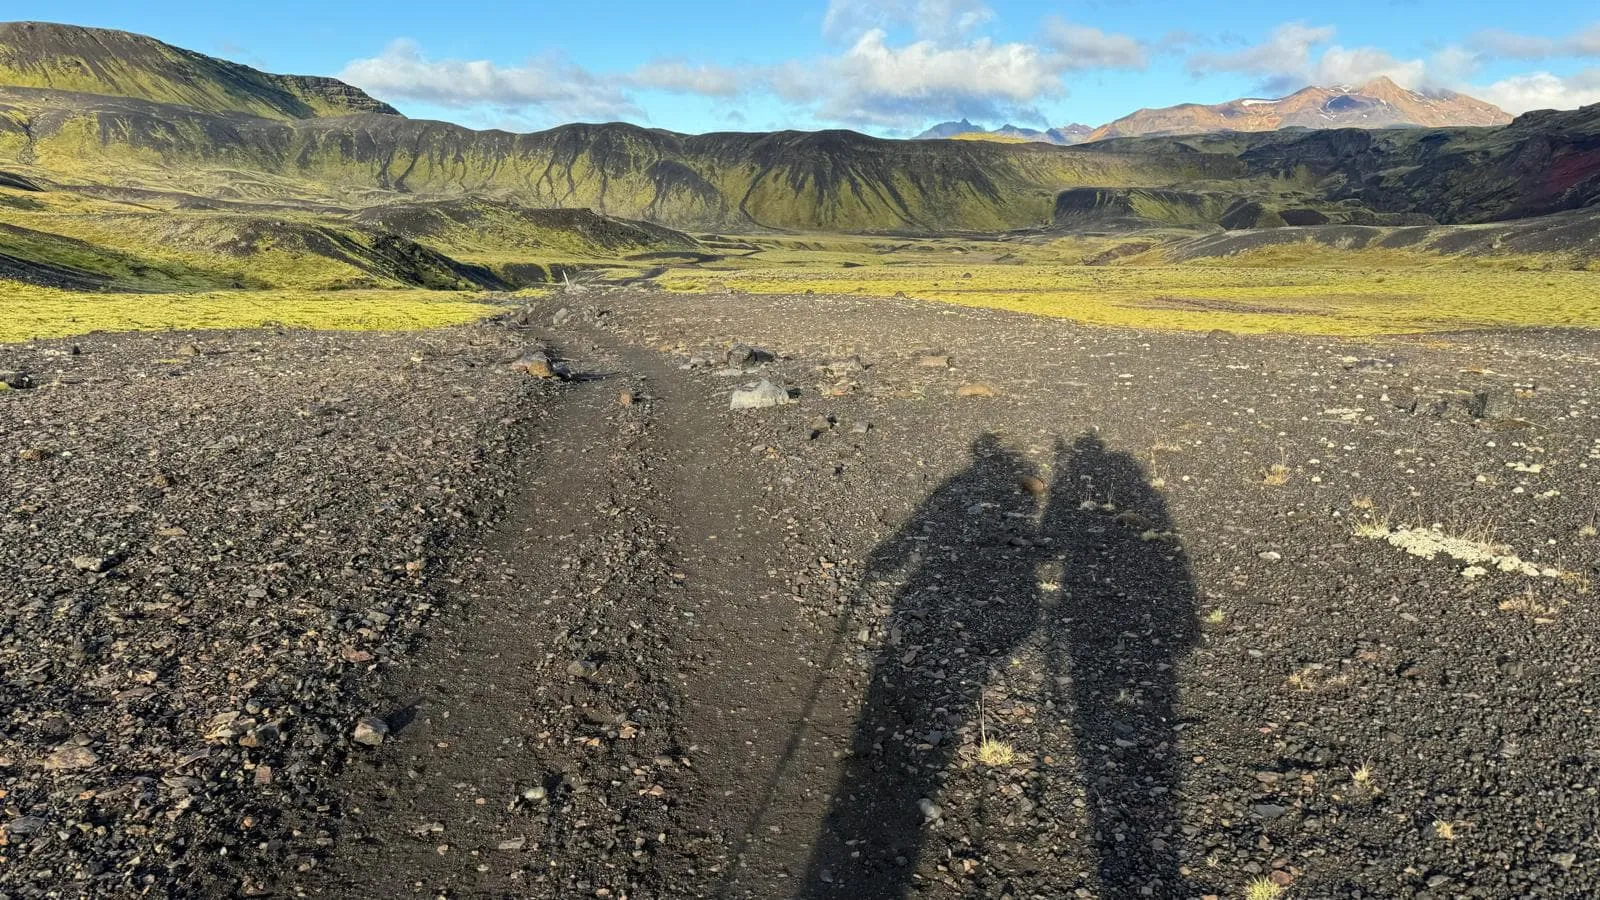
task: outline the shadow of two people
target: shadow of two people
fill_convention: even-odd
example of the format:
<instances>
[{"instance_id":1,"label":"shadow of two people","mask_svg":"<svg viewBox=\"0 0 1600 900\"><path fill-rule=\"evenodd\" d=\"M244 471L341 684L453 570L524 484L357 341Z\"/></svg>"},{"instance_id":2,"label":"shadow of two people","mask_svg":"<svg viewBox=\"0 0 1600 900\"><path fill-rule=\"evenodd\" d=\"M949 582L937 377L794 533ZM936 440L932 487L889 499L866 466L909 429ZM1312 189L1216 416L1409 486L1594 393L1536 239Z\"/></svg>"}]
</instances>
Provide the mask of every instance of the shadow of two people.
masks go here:
<instances>
[{"instance_id":1,"label":"shadow of two people","mask_svg":"<svg viewBox=\"0 0 1600 900\"><path fill-rule=\"evenodd\" d=\"M864 580L897 582L889 645L875 665L851 746L806 874L804 897L895 898L910 892L929 831L945 827L935 803L960 751L959 729L971 734L984 691L1018 653L1034 647L1044 658L1042 692L1057 719L1070 721L1070 747L1047 744L1068 739L1050 732L1044 709L1036 711L1041 745L1025 750L1076 762L1095 867L1094 886L1102 896L1179 896L1183 886L1171 833L1179 821L1175 800L1179 783L1173 726L1177 719L1176 664L1197 638L1196 600L1186 557L1173 538L1173 524L1138 461L1087 433L1069 446L1058 439L1047 500L1023 488L1032 466L989 434L974 441L971 463L928 496L904 528L874 549ZM1044 802L1045 777L1032 779L1034 805Z\"/></svg>"}]
</instances>

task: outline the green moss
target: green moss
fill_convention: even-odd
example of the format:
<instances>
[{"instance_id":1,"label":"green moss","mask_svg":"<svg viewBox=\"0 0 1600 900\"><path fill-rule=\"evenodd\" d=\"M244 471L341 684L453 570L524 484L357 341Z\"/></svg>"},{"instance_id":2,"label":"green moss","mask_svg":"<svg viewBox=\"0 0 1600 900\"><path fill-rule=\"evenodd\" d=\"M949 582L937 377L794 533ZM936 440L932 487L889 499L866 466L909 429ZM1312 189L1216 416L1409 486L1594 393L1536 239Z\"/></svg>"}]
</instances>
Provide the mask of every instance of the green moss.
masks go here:
<instances>
[{"instance_id":1,"label":"green moss","mask_svg":"<svg viewBox=\"0 0 1600 900\"><path fill-rule=\"evenodd\" d=\"M422 291L379 291L323 293L299 291L263 291L174 294L81 294L0 282L0 303L8 312L0 321L0 343L104 331L255 328L270 325L323 330L411 330L470 322L492 313L497 307L461 299L459 295Z\"/></svg>"}]
</instances>

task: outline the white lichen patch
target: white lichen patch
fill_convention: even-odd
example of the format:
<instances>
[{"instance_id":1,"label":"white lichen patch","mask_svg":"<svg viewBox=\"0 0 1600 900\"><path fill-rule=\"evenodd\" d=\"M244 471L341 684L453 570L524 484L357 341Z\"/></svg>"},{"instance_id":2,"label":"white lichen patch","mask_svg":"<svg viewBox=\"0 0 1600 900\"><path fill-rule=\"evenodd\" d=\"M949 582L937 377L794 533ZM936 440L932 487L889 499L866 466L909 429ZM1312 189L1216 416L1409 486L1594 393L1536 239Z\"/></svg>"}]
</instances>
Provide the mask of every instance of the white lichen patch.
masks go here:
<instances>
[{"instance_id":1,"label":"white lichen patch","mask_svg":"<svg viewBox=\"0 0 1600 900\"><path fill-rule=\"evenodd\" d=\"M1448 534L1438 529L1414 527L1387 529L1375 528L1359 529L1357 535L1381 540L1411 555L1431 560L1443 555L1468 565L1461 573L1470 580L1495 571L1532 577L1565 578L1569 574L1557 568L1545 567L1524 560L1514 553L1510 547L1490 544Z\"/></svg>"}]
</instances>

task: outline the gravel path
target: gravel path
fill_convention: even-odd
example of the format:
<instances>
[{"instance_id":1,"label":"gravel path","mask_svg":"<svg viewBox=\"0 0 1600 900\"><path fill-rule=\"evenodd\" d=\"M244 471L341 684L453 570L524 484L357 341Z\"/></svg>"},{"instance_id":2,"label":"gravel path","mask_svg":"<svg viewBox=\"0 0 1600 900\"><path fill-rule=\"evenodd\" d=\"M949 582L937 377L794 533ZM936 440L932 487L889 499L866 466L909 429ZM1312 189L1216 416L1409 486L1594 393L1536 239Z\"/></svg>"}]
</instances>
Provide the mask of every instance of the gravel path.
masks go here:
<instances>
[{"instance_id":1,"label":"gravel path","mask_svg":"<svg viewBox=\"0 0 1600 900\"><path fill-rule=\"evenodd\" d=\"M1583 333L1469 334L1363 343L1086 329L1058 321L900 301L617 292L551 297L509 323L415 335L113 336L3 351L44 387L0 394L5 504L0 775L7 834L0 893L500 897L1230 897L1262 879L1297 897L1584 897L1596 893L1595 509L1597 338ZM515 373L503 362L538 344L579 373L569 384ZM766 379L796 402L731 412L733 389Z\"/></svg>"}]
</instances>

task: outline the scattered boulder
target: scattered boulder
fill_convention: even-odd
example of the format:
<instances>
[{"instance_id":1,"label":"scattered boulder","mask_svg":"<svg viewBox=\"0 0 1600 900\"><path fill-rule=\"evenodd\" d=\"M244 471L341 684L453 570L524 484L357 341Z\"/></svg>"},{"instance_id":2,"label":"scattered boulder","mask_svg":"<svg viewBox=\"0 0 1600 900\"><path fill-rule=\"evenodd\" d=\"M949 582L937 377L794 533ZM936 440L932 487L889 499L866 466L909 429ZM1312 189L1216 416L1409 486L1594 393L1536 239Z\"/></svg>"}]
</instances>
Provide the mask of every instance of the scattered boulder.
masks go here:
<instances>
[{"instance_id":1,"label":"scattered boulder","mask_svg":"<svg viewBox=\"0 0 1600 900\"><path fill-rule=\"evenodd\" d=\"M917 358L916 364L920 367L946 369L952 365L951 357L947 355L922 355Z\"/></svg>"},{"instance_id":2,"label":"scattered boulder","mask_svg":"<svg viewBox=\"0 0 1600 900\"><path fill-rule=\"evenodd\" d=\"M958 387L956 393L957 397L970 397L993 398L999 395L997 390L990 385L982 383L968 383Z\"/></svg>"},{"instance_id":3,"label":"scattered boulder","mask_svg":"<svg viewBox=\"0 0 1600 900\"><path fill-rule=\"evenodd\" d=\"M1510 418L1513 407L1513 398L1509 391L1491 388L1475 392L1469 402L1469 409L1474 418L1492 420Z\"/></svg>"},{"instance_id":4,"label":"scattered boulder","mask_svg":"<svg viewBox=\"0 0 1600 900\"><path fill-rule=\"evenodd\" d=\"M88 555L74 556L70 561L75 570L99 574L105 572L114 566L115 562L114 558Z\"/></svg>"},{"instance_id":5,"label":"scattered boulder","mask_svg":"<svg viewBox=\"0 0 1600 900\"><path fill-rule=\"evenodd\" d=\"M726 358L727 365L732 368L744 368L771 361L776 357L769 351L742 343L736 343L727 351Z\"/></svg>"},{"instance_id":6,"label":"scattered boulder","mask_svg":"<svg viewBox=\"0 0 1600 900\"><path fill-rule=\"evenodd\" d=\"M36 816L23 816L12 820L6 824L5 831L11 835L19 837L28 837L39 833L45 830L49 824L44 818Z\"/></svg>"},{"instance_id":7,"label":"scattered boulder","mask_svg":"<svg viewBox=\"0 0 1600 900\"><path fill-rule=\"evenodd\" d=\"M756 384L737 389L733 392L730 401L730 409L734 410L767 408L796 402L787 390L767 380L763 380Z\"/></svg>"},{"instance_id":8,"label":"scattered boulder","mask_svg":"<svg viewBox=\"0 0 1600 900\"><path fill-rule=\"evenodd\" d=\"M512 362L511 367L515 370L536 378L566 380L570 378L570 370L562 363L555 360L544 350L537 349L526 352Z\"/></svg>"},{"instance_id":9,"label":"scattered boulder","mask_svg":"<svg viewBox=\"0 0 1600 900\"><path fill-rule=\"evenodd\" d=\"M555 327L559 327L563 325L571 319L573 315L572 310L568 307L563 306L554 313L551 319L551 325Z\"/></svg>"},{"instance_id":10,"label":"scattered boulder","mask_svg":"<svg viewBox=\"0 0 1600 900\"><path fill-rule=\"evenodd\" d=\"M846 359L829 362L825 367L826 372L835 377L843 377L865 371L865 366L859 356L851 356Z\"/></svg>"},{"instance_id":11,"label":"scattered boulder","mask_svg":"<svg viewBox=\"0 0 1600 900\"><path fill-rule=\"evenodd\" d=\"M568 675L577 678L589 678L598 672L598 664L588 659L578 659L568 664L566 671Z\"/></svg>"},{"instance_id":12,"label":"scattered boulder","mask_svg":"<svg viewBox=\"0 0 1600 900\"><path fill-rule=\"evenodd\" d=\"M382 718L374 716L368 716L358 721L354 728L352 737L355 742L362 745L375 747L381 745L389 734L390 730L388 723Z\"/></svg>"},{"instance_id":13,"label":"scattered boulder","mask_svg":"<svg viewBox=\"0 0 1600 900\"><path fill-rule=\"evenodd\" d=\"M88 748L77 744L64 744L58 747L43 760L42 764L45 769L51 771L73 771L91 767L100 761L98 755Z\"/></svg>"}]
</instances>

